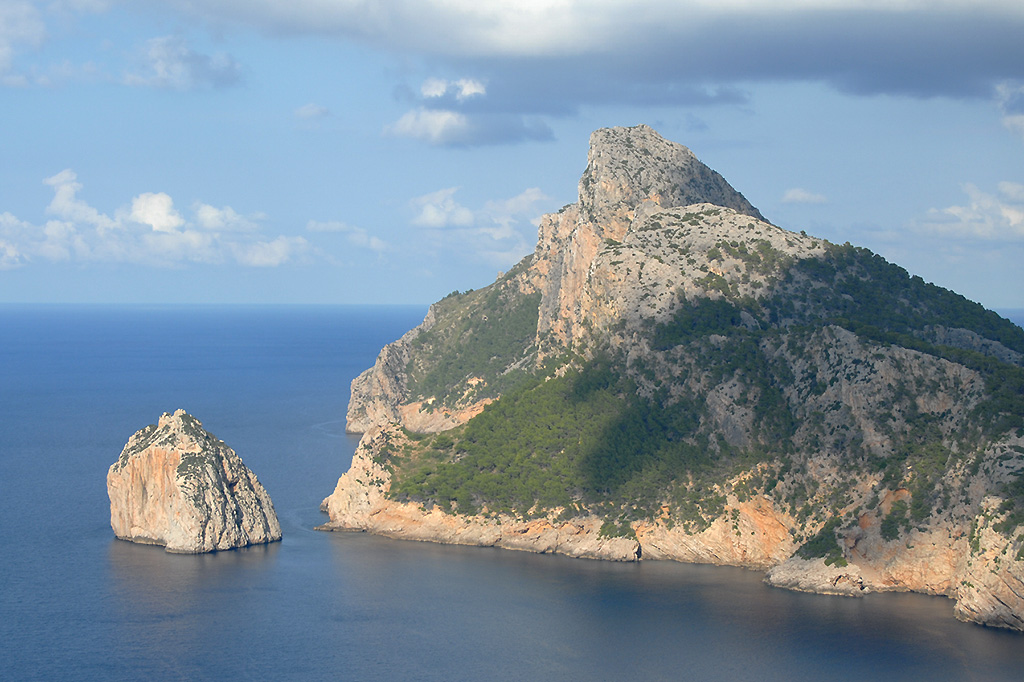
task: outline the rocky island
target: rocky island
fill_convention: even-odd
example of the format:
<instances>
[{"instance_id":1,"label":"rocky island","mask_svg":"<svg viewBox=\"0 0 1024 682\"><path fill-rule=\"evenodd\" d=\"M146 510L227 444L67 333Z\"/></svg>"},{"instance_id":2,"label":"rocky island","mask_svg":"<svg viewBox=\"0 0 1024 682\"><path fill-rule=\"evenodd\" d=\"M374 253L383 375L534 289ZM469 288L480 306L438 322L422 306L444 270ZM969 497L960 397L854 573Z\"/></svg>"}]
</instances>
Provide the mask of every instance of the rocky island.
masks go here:
<instances>
[{"instance_id":1,"label":"rocky island","mask_svg":"<svg viewBox=\"0 0 1024 682\"><path fill-rule=\"evenodd\" d=\"M627 561L658 559L735 565L764 570L771 585L826 594L860 595L873 591L915 591L953 598L957 618L1024 631L1024 330L961 296L926 282L863 248L833 243L772 225L737 191L684 147L641 125L594 132L576 203L542 219L536 251L482 290L453 293L432 306L422 324L382 350L374 366L353 381L348 430L364 433L350 468L321 506L330 517L324 529L362 530L399 538L482 545Z\"/></svg>"},{"instance_id":2,"label":"rocky island","mask_svg":"<svg viewBox=\"0 0 1024 682\"><path fill-rule=\"evenodd\" d=\"M235 452L222 441L206 431L195 417L180 409L172 413L163 413L157 425L149 425L132 436L107 474L107 486L111 507L111 526L118 539L165 546L168 552L201 553L280 541L282 533L271 499L264 488Z\"/></svg>"}]
</instances>

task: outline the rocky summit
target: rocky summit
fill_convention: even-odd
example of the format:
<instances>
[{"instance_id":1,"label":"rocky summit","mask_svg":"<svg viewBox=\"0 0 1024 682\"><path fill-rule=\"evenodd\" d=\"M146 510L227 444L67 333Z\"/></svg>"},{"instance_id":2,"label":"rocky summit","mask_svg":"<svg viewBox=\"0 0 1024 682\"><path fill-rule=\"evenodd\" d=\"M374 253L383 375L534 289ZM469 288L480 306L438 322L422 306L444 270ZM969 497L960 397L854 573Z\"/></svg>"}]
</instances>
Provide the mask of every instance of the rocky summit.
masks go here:
<instances>
[{"instance_id":1,"label":"rocky summit","mask_svg":"<svg viewBox=\"0 0 1024 682\"><path fill-rule=\"evenodd\" d=\"M541 219L536 251L484 289L454 293L432 306L422 324L382 350L374 366L353 381L347 429L364 434L350 468L324 503L329 529L357 529L403 538L496 546L616 560L662 559L736 565L764 570L771 585L820 593L858 595L874 591L915 591L952 597L958 618L1024 631L1024 331L976 303L927 282L863 248L837 244L770 224L741 194L684 148L639 125L594 132L577 202Z\"/></svg>"},{"instance_id":2,"label":"rocky summit","mask_svg":"<svg viewBox=\"0 0 1024 682\"><path fill-rule=\"evenodd\" d=\"M141 543L164 545L169 552L200 553L279 541L282 533L271 499L256 477L229 446L204 429L198 419L180 409L172 414L164 412L157 425L149 425L132 436L107 474L107 485L111 506L111 524L117 538Z\"/></svg>"}]
</instances>

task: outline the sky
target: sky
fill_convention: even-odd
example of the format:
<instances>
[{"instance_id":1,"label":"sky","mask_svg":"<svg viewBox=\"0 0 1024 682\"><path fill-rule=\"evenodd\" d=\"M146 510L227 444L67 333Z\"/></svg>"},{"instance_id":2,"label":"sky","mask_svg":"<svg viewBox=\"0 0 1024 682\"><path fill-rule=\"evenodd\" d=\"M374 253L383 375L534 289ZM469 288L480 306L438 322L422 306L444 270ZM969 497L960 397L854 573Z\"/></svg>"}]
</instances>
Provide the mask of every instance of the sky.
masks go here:
<instances>
[{"instance_id":1,"label":"sky","mask_svg":"<svg viewBox=\"0 0 1024 682\"><path fill-rule=\"evenodd\" d=\"M0 0L0 303L402 303L427 304L451 292L485 286L535 248L538 218L574 201L593 129L647 123L718 171L776 226L870 249L916 274L995 309L1024 308L1024 3L1016 0L520 0L514 3L483 0L41 0Z\"/></svg>"}]
</instances>

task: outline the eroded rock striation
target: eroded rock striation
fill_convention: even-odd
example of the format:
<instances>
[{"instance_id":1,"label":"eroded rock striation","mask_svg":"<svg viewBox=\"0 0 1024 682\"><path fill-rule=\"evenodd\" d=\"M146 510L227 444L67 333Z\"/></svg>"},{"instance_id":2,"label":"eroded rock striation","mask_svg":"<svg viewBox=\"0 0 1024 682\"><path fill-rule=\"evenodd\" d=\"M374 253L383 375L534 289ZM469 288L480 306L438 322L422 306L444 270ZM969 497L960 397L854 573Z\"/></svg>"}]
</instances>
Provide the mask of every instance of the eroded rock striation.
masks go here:
<instances>
[{"instance_id":1,"label":"eroded rock striation","mask_svg":"<svg viewBox=\"0 0 1024 682\"><path fill-rule=\"evenodd\" d=\"M873 591L916 591L954 598L958 618L1024 631L1024 331L977 304L913 276L869 251L776 227L683 146L665 140L647 126L595 131L575 203L541 219L536 251L484 289L453 294L434 304L423 323L383 350L376 363L353 382L347 428L365 433L350 468L324 503L329 529L364 530L400 538L487 545L617 560L660 559L735 565L766 570L769 583L792 589L853 596Z\"/></svg>"},{"instance_id":2,"label":"eroded rock striation","mask_svg":"<svg viewBox=\"0 0 1024 682\"><path fill-rule=\"evenodd\" d=\"M162 545L170 552L199 553L230 549L280 540L282 533L271 499L257 478L230 447L204 429L198 419L180 409L173 413L163 413L157 425L149 425L132 436L107 474L107 485L111 506L111 525L117 538L140 543Z\"/></svg>"}]
</instances>

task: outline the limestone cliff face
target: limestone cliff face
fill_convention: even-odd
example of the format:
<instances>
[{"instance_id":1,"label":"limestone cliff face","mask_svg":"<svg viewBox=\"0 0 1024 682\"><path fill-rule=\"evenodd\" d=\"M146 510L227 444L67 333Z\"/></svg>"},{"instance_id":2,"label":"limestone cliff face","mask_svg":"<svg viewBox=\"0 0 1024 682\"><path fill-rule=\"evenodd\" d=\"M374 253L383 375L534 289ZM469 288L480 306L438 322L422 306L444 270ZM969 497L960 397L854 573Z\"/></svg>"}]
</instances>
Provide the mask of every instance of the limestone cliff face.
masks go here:
<instances>
[{"instance_id":1,"label":"limestone cliff face","mask_svg":"<svg viewBox=\"0 0 1024 682\"><path fill-rule=\"evenodd\" d=\"M962 540L967 545L956 557L957 572L951 587L957 599L955 613L959 619L1024 631L1024 610L1020 607L1024 601L1024 564L1019 553L1013 555L1014 543L1005 533L993 527L994 521L1002 516L999 508L1002 500L987 497L983 502L981 512Z\"/></svg>"},{"instance_id":2,"label":"limestone cliff face","mask_svg":"<svg viewBox=\"0 0 1024 682\"><path fill-rule=\"evenodd\" d=\"M421 333L427 331L433 326L435 318L432 306L422 324L408 332L400 339L384 347L379 354L374 366L363 372L353 381L346 422L346 431L350 433L364 433L377 424L402 421L401 405L406 402L408 379L406 369L410 359L410 342Z\"/></svg>"},{"instance_id":3,"label":"limestone cliff face","mask_svg":"<svg viewBox=\"0 0 1024 682\"><path fill-rule=\"evenodd\" d=\"M735 565L767 570L771 585L832 594L909 590L949 596L963 619L1024 631L1024 372L1024 332L960 296L925 283L869 252L776 227L688 150L640 126L595 131L576 202L541 220L536 251L486 289L449 296L433 306L424 323L384 349L373 366L353 382L348 429L365 433L350 470L322 506L331 518L324 528L363 530L401 538L507 547L617 560L660 559ZM504 414L536 437L503 459L473 449L482 434L470 432L487 406L500 408L523 389L572 415L546 424L526 399ZM613 415L588 413L587 390L625 406ZM597 367L598 381L557 394L559 385ZM499 471L538 487L536 497L494 475ZM599 432L572 429L591 418ZM619 439L627 431L648 443ZM410 432L443 434L426 440Z\"/></svg>"},{"instance_id":4,"label":"limestone cliff face","mask_svg":"<svg viewBox=\"0 0 1024 682\"><path fill-rule=\"evenodd\" d=\"M719 174L700 162L691 150L680 144L666 140L647 125L640 125L629 128L609 128L597 130L591 135L587 164L579 183L579 207L582 218L591 224L600 237L621 240L629 229L638 207L650 202L663 207L685 206L704 202L727 208L763 221L761 214Z\"/></svg>"},{"instance_id":5,"label":"limestone cliff face","mask_svg":"<svg viewBox=\"0 0 1024 682\"><path fill-rule=\"evenodd\" d=\"M281 530L271 499L256 477L233 450L203 428L201 423L182 409L171 414L163 413L157 425L151 425L133 435L107 473L107 485L111 506L111 525L117 538L141 543L164 545L169 552L201 553L281 540Z\"/></svg>"},{"instance_id":6,"label":"limestone cliff face","mask_svg":"<svg viewBox=\"0 0 1024 682\"><path fill-rule=\"evenodd\" d=\"M523 354L541 362L553 342L561 346L577 344L593 329L598 299L615 297L601 288L609 280L604 272L595 272L597 258L611 243L624 240L635 220L645 220L659 209L707 203L706 209L727 208L737 230L754 221L767 228L760 213L720 175L700 162L687 147L666 140L645 124L630 128L601 129L591 135L588 163L579 183L579 201L541 219L536 252L495 284L524 296L539 294L538 319L529 343L536 346ZM414 343L439 322L435 303L422 324L382 350L373 366L354 380L346 427L350 433L362 433L378 423L395 420L415 430L438 431L453 427L476 414L483 405L464 401L446 411L421 408L432 396L411 396L407 368L416 355L412 350ZM625 264L618 277L625 288L632 288L631 266ZM647 261L651 254L637 252L633 259ZM604 268L615 259L605 258Z\"/></svg>"},{"instance_id":7,"label":"limestone cliff face","mask_svg":"<svg viewBox=\"0 0 1024 682\"><path fill-rule=\"evenodd\" d=\"M685 146L665 140L648 126L601 129L591 135L587 166L579 181L579 202L557 214L545 217L541 223L534 268L542 277L537 284L543 293L538 333L550 332L563 343L572 343L583 335L590 305L588 284L597 279L592 271L596 256L609 241L621 242L631 230L635 220L659 207L672 208L705 203L730 209L741 215L763 221L761 214L720 175L706 166Z\"/></svg>"},{"instance_id":8,"label":"limestone cliff face","mask_svg":"<svg viewBox=\"0 0 1024 682\"><path fill-rule=\"evenodd\" d=\"M772 567L765 578L769 584L801 591L850 596L859 596L874 591L913 591L953 598L956 602L954 613L960 620L1024 631L1024 563L1006 533L992 527L1005 516L998 510L1001 500L986 496L976 508L963 505L950 511L946 519L911 529L906 535L888 540L879 532L883 514L864 514L859 517L855 526L841 534L847 560L829 565L823 558L805 559L794 557Z\"/></svg>"}]
</instances>

